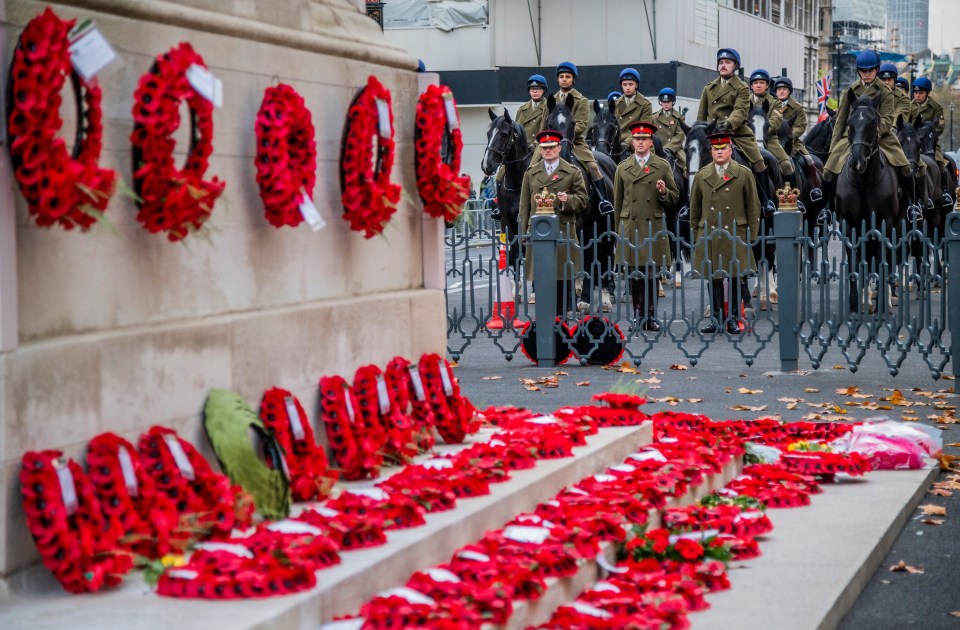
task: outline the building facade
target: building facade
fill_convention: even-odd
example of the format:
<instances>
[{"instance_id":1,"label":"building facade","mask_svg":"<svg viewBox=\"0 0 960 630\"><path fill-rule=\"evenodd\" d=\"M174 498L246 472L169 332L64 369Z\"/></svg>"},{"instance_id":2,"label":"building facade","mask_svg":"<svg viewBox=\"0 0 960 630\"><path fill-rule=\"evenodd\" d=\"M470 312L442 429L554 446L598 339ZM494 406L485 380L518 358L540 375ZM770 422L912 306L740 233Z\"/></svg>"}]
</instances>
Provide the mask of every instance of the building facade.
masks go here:
<instances>
[{"instance_id":1,"label":"building facade","mask_svg":"<svg viewBox=\"0 0 960 630\"><path fill-rule=\"evenodd\" d=\"M916 54L928 49L929 19L929 0L887 0L887 15L888 49L894 52L905 54Z\"/></svg>"}]
</instances>

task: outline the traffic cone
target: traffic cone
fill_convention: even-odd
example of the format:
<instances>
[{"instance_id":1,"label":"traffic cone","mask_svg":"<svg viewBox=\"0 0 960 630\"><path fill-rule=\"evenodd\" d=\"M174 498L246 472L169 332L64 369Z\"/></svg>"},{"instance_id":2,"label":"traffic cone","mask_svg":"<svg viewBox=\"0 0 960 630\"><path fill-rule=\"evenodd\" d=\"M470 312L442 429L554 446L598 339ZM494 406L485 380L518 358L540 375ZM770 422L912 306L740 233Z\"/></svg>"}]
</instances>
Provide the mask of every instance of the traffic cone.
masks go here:
<instances>
[{"instance_id":1,"label":"traffic cone","mask_svg":"<svg viewBox=\"0 0 960 630\"><path fill-rule=\"evenodd\" d=\"M508 300L494 302L493 311L491 317L486 323L486 329L491 330L500 330L504 328L506 319L511 319L516 330L524 323L516 318L513 282L507 272L507 258L505 245L501 245L499 249L498 274L499 300Z\"/></svg>"}]
</instances>

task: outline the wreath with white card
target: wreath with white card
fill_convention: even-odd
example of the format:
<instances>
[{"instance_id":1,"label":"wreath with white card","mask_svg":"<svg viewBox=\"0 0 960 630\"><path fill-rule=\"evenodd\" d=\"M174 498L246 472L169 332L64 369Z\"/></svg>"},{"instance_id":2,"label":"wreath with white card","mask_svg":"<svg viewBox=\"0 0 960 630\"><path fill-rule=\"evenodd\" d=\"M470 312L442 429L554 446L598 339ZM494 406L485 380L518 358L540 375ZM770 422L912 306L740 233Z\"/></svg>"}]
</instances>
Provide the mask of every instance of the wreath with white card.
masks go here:
<instances>
[{"instance_id":1,"label":"wreath with white card","mask_svg":"<svg viewBox=\"0 0 960 630\"><path fill-rule=\"evenodd\" d=\"M350 106L343 135L340 159L340 179L342 194L341 199L344 210L343 218L350 224L350 229L363 232L366 239L381 233L396 210L400 197L401 187L390 182L394 158L393 117L390 92L374 77L370 75L366 86L359 91Z\"/></svg>"},{"instance_id":2,"label":"wreath with white card","mask_svg":"<svg viewBox=\"0 0 960 630\"><path fill-rule=\"evenodd\" d=\"M203 179L213 148L213 100L217 100L216 88L218 83L207 70L202 57L193 50L189 43L183 42L157 58L150 70L140 78L134 97L133 118L135 124L131 139L133 146L133 166L135 190L140 199L137 220L151 233L165 232L169 241L178 241L201 228L210 216L216 200L225 189L225 182L215 177L210 180ZM173 154L176 145L173 135L180 125L180 104L185 101L190 110L190 141L185 165L181 168L176 167ZM196 86L211 85L205 94Z\"/></svg>"},{"instance_id":3,"label":"wreath with white card","mask_svg":"<svg viewBox=\"0 0 960 630\"><path fill-rule=\"evenodd\" d=\"M469 195L469 178L459 176L463 141L455 102L450 87L430 85L418 100L416 119L415 148L417 186L426 213L435 218L443 218L447 223L456 219Z\"/></svg>"},{"instance_id":4,"label":"wreath with white card","mask_svg":"<svg viewBox=\"0 0 960 630\"><path fill-rule=\"evenodd\" d=\"M116 172L99 166L103 132L101 101L101 89L94 78L83 80L71 66L71 31L77 20L64 21L48 8L27 24L14 51L8 87L8 139L15 177L26 200L29 212L39 226L59 225L68 230L77 227L85 231L101 217L115 189ZM65 141L57 136L63 125L60 115L61 91L69 75L78 112L73 151L68 151Z\"/></svg>"}]
</instances>

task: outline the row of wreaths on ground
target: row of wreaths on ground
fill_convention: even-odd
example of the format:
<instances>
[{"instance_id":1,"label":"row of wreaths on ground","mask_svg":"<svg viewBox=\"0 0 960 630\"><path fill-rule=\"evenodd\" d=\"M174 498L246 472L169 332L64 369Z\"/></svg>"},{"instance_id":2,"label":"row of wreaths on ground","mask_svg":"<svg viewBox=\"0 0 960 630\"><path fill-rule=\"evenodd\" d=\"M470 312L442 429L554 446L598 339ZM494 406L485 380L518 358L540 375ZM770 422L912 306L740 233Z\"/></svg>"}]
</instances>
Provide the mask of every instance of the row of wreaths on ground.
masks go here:
<instances>
[{"instance_id":1,"label":"row of wreaths on ground","mask_svg":"<svg viewBox=\"0 0 960 630\"><path fill-rule=\"evenodd\" d=\"M84 81L71 67L69 34L76 20L63 21L48 8L29 22L19 38L10 73L8 134L15 176L37 225L87 229L99 220L118 186L116 172L99 166L103 131L101 102L102 92L95 79ZM204 179L213 146L213 104L192 87L186 73L193 64L205 68L202 57L186 42L157 57L151 69L141 77L134 95L132 144L134 189L138 206L137 220L150 232L163 234L175 242L204 226L226 184L216 177ZM343 216L353 230L360 231L368 238L381 233L395 211L401 187L389 181L394 159L393 120L390 92L372 75L348 108L340 161ZM256 177L268 222L277 227L301 224L315 184L316 148L311 114L294 88L281 83L266 89L256 120ZM459 177L462 140L451 91L444 86L432 86L419 97L416 119L416 169L418 190L428 215L453 220L468 195L468 179ZM76 143L72 155L58 133L62 126L60 93L68 76L72 79L78 110ZM190 108L191 140L185 164L179 168L174 161L174 133L180 125L180 105L185 102Z\"/></svg>"}]
</instances>

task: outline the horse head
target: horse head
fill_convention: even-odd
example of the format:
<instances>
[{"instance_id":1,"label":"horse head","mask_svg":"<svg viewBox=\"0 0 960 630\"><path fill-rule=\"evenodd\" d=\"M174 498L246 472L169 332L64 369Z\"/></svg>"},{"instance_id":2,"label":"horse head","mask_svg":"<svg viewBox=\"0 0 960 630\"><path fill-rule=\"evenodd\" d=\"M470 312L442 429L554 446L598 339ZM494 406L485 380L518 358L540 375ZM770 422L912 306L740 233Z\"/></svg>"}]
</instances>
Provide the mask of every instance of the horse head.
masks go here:
<instances>
[{"instance_id":1,"label":"horse head","mask_svg":"<svg viewBox=\"0 0 960 630\"><path fill-rule=\"evenodd\" d=\"M915 175L916 174L922 151L920 138L915 121L904 120L903 116L899 115L896 124L897 132L897 136L906 157Z\"/></svg>"},{"instance_id":2,"label":"horse head","mask_svg":"<svg viewBox=\"0 0 960 630\"><path fill-rule=\"evenodd\" d=\"M757 143L761 147L766 148L769 135L769 103L765 100L758 106L754 104L748 114L747 120L754 131Z\"/></svg>"},{"instance_id":3,"label":"horse head","mask_svg":"<svg viewBox=\"0 0 960 630\"><path fill-rule=\"evenodd\" d=\"M517 154L523 155L526 151L526 138L521 126L512 119L505 108L503 115L497 116L492 109L488 109L488 113L491 119L487 132L487 145L485 149L481 165L483 173L488 176L493 175L499 167Z\"/></svg>"},{"instance_id":4,"label":"horse head","mask_svg":"<svg viewBox=\"0 0 960 630\"><path fill-rule=\"evenodd\" d=\"M793 141L793 137L792 128L797 116L794 116L793 118L783 121L778 132L778 136L782 147L787 155L792 155Z\"/></svg>"},{"instance_id":5,"label":"horse head","mask_svg":"<svg viewBox=\"0 0 960 630\"><path fill-rule=\"evenodd\" d=\"M619 141L620 129L613 110L615 99L610 99L605 106L601 106L598 100L594 100L594 109L596 113L594 124L591 128L595 130L595 142L593 148L599 152L615 158L620 152Z\"/></svg>"},{"instance_id":6,"label":"horse head","mask_svg":"<svg viewBox=\"0 0 960 630\"><path fill-rule=\"evenodd\" d=\"M563 140L561 144L561 157L569 162L572 158L571 149L575 135L576 122L572 112L575 101L573 94L568 94L563 100L559 101L552 94L547 97L547 113L545 117L544 128L559 131L563 134Z\"/></svg>"},{"instance_id":7,"label":"horse head","mask_svg":"<svg viewBox=\"0 0 960 630\"><path fill-rule=\"evenodd\" d=\"M926 155L934 156L938 136L937 135L935 123L932 121L923 122L918 113L915 123L919 137L921 148L921 152Z\"/></svg>"},{"instance_id":8,"label":"horse head","mask_svg":"<svg viewBox=\"0 0 960 630\"><path fill-rule=\"evenodd\" d=\"M687 131L684 147L687 159L688 187L691 191L693 178L700 169L712 162L710 143L707 136L715 130L715 122L707 123L703 121L696 121Z\"/></svg>"},{"instance_id":9,"label":"horse head","mask_svg":"<svg viewBox=\"0 0 960 630\"><path fill-rule=\"evenodd\" d=\"M879 126L880 118L878 109L881 97L878 93L875 97L865 96L858 99L849 105L849 111L847 119L847 135L851 151L850 160L855 171L859 174L865 173L870 162L879 149Z\"/></svg>"}]
</instances>

